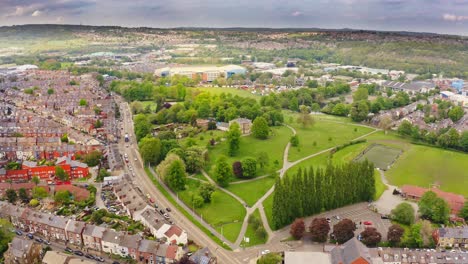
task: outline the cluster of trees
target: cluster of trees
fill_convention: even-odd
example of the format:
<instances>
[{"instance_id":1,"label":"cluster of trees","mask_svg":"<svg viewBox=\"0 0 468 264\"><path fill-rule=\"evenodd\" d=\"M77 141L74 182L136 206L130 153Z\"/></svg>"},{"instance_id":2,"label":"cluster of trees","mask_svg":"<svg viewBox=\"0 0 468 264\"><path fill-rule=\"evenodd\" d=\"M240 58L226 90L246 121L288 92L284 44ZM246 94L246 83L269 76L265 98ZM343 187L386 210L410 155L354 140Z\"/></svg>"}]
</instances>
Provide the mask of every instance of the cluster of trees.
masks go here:
<instances>
[{"instance_id":1,"label":"cluster of trees","mask_svg":"<svg viewBox=\"0 0 468 264\"><path fill-rule=\"evenodd\" d=\"M256 154L256 158L249 157L245 157L242 161L234 161L230 166L225 156L220 156L217 160L214 166L213 170L213 174L216 181L219 185L223 187L227 187L233 176L240 178L252 178L257 176L257 171L258 167L262 168L268 167L269 163L269 155L265 152L260 152Z\"/></svg>"},{"instance_id":2,"label":"cluster of trees","mask_svg":"<svg viewBox=\"0 0 468 264\"><path fill-rule=\"evenodd\" d=\"M262 240L266 239L267 235L268 235L262 224L261 219L258 218L255 214L251 214L248 219L248 223L252 226L255 231L255 235L258 236L256 237Z\"/></svg>"},{"instance_id":3,"label":"cluster of trees","mask_svg":"<svg viewBox=\"0 0 468 264\"><path fill-rule=\"evenodd\" d=\"M354 162L341 165L336 165L328 164L325 169L320 169L322 168L305 170L299 169L295 175L288 175L282 179L278 178L275 184L275 191L273 201L273 224L275 228L279 228L290 223L295 219L304 216L311 215L361 201L368 201L373 199L375 192L374 168L372 164L367 161L362 162Z\"/></svg>"},{"instance_id":4,"label":"cluster of trees","mask_svg":"<svg viewBox=\"0 0 468 264\"><path fill-rule=\"evenodd\" d=\"M468 152L468 131L464 131L461 135L457 130L453 128L449 128L441 129L437 132L422 130L417 126L413 126L408 120L404 120L398 128L398 134L402 136L409 137L417 142L423 142L431 145L435 145L439 146L443 148L450 148Z\"/></svg>"},{"instance_id":5,"label":"cluster of trees","mask_svg":"<svg viewBox=\"0 0 468 264\"><path fill-rule=\"evenodd\" d=\"M419 208L419 212L422 218L431 220L436 223L444 224L448 223L450 211L450 207L446 201L442 198L438 197L435 192L429 191L423 195L418 203Z\"/></svg>"},{"instance_id":6,"label":"cluster of trees","mask_svg":"<svg viewBox=\"0 0 468 264\"><path fill-rule=\"evenodd\" d=\"M12 224L6 219L1 219L0 217L0 256L3 256L3 253L8 249L8 245L12 240L14 236L14 232L10 231L15 229L14 228ZM3 261L3 257L0 257L0 261L4 262Z\"/></svg>"}]
</instances>

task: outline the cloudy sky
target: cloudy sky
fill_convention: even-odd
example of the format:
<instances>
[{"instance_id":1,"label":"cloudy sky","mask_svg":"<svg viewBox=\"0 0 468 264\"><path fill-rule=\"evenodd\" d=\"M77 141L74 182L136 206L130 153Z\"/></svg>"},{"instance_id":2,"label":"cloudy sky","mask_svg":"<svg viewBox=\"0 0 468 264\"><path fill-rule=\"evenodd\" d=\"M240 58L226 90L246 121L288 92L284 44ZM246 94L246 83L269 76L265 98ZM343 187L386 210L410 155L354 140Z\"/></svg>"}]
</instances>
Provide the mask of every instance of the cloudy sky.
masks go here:
<instances>
[{"instance_id":1,"label":"cloudy sky","mask_svg":"<svg viewBox=\"0 0 468 264\"><path fill-rule=\"evenodd\" d=\"M11 25L41 23L104 25L164 27L178 27L182 26L199 27L296 27L341 28L393 30L418 31L468 35L468 0L234 0L228 1L220 0L66 0L0 0L0 25Z\"/></svg>"}]
</instances>

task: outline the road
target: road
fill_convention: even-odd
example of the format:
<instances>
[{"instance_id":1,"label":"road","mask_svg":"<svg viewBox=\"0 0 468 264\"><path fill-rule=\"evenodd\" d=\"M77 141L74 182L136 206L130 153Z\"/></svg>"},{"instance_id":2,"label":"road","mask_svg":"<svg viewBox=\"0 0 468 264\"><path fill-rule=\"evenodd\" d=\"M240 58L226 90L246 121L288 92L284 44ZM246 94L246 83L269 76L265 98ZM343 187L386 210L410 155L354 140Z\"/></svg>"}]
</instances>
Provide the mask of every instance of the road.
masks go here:
<instances>
[{"instance_id":1,"label":"road","mask_svg":"<svg viewBox=\"0 0 468 264\"><path fill-rule=\"evenodd\" d=\"M219 263L233 264L242 263L235 256L234 252L226 250L221 247L190 221L180 212L175 208L172 205L166 198L154 185L145 172L142 160L137 149L136 139L133 128L133 123L131 111L129 105L120 98L116 96L115 98L117 102L121 107L121 111L123 127L122 132L123 134L128 133L130 137L130 143L125 143L122 137L119 147L122 154L126 152L129 157L129 162L132 166L136 175L134 178L135 184L141 188L145 194L148 194L156 200L159 205L165 208L169 206L172 210L170 215L174 222L188 233L191 240L202 246L206 246L218 259Z\"/></svg>"}]
</instances>

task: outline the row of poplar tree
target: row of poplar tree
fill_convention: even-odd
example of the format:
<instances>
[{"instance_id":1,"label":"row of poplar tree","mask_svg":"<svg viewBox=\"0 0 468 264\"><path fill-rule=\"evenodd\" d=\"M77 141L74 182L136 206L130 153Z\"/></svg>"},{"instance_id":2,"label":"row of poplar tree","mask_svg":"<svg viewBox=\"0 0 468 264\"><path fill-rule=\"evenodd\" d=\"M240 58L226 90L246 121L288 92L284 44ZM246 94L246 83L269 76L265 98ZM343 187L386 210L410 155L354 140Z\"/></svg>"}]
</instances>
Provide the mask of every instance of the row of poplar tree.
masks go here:
<instances>
[{"instance_id":1,"label":"row of poplar tree","mask_svg":"<svg viewBox=\"0 0 468 264\"><path fill-rule=\"evenodd\" d=\"M308 170L300 168L295 175L287 175L281 179L278 177L275 184L275 189L273 201L273 223L275 228L280 228L290 223L297 218L314 214L359 202L372 200L374 196L375 192L374 165L366 160L362 162L352 162L341 165L328 164L325 169L319 168L315 169L311 166Z\"/></svg>"}]
</instances>

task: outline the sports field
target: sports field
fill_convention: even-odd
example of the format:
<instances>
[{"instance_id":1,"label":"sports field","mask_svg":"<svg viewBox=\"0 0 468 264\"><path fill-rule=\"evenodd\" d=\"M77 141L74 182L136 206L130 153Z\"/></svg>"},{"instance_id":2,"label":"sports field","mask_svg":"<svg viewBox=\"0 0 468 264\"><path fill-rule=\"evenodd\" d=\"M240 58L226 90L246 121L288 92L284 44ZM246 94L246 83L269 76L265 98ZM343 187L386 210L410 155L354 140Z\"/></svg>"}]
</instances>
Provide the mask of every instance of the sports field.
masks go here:
<instances>
[{"instance_id":1,"label":"sports field","mask_svg":"<svg viewBox=\"0 0 468 264\"><path fill-rule=\"evenodd\" d=\"M356 159L358 161L362 161L366 159L374 164L375 167L383 170L387 170L391 164L393 164L398 157L402 152L402 150L379 144L373 144L361 153Z\"/></svg>"}]
</instances>

